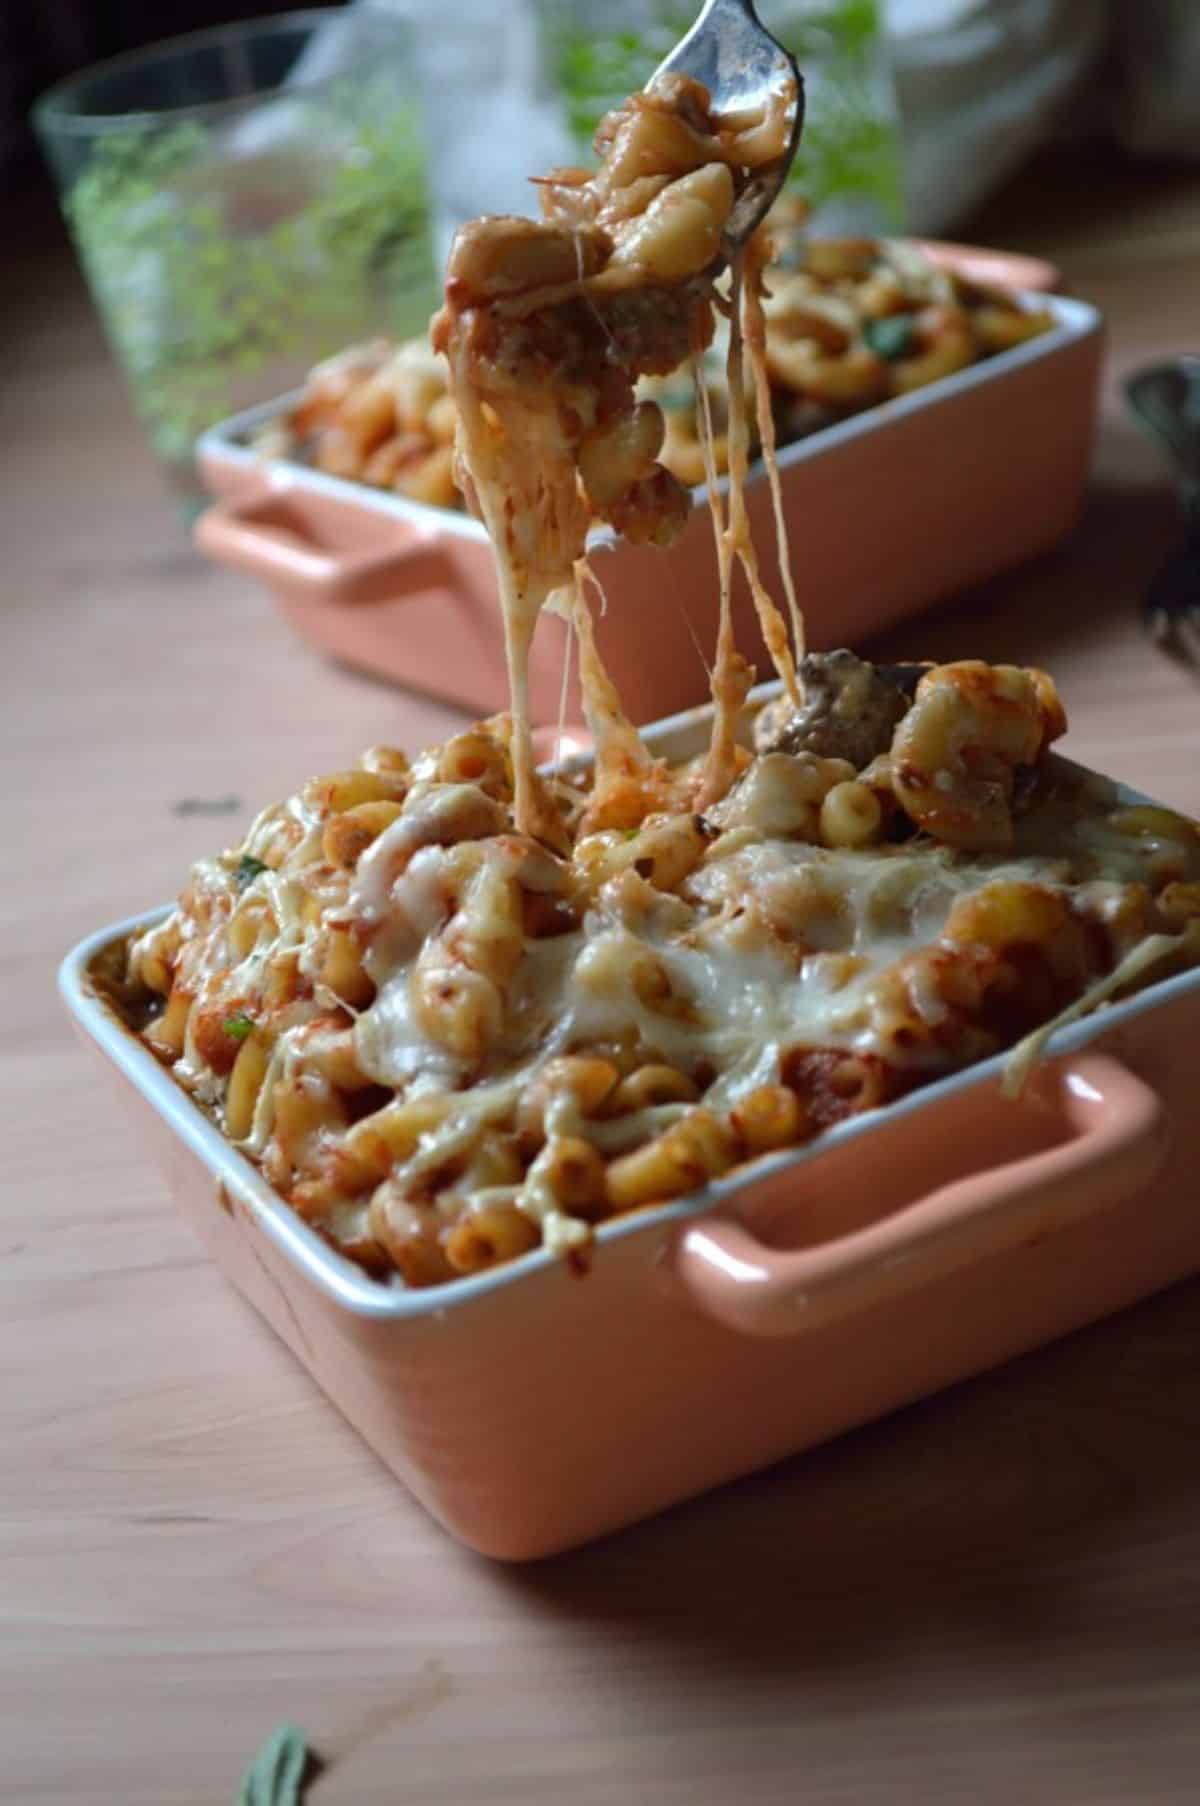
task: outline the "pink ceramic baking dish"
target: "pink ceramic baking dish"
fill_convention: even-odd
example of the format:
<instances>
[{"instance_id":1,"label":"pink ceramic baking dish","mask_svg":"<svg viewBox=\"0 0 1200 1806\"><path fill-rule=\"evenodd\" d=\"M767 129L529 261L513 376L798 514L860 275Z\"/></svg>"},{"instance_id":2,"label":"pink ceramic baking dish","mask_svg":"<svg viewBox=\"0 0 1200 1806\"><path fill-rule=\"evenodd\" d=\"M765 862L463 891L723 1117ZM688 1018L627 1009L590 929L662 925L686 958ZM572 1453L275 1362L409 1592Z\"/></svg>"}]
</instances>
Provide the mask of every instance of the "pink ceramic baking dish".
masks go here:
<instances>
[{"instance_id":1,"label":"pink ceramic baking dish","mask_svg":"<svg viewBox=\"0 0 1200 1806\"><path fill-rule=\"evenodd\" d=\"M1038 297L1057 317L1054 330L1011 351L792 444L779 454L793 563L812 647L856 644L900 618L1046 549L1072 525L1080 506L1092 445L1102 338L1100 316L1082 301ZM200 440L200 469L217 500L196 523L196 539L208 556L265 581L290 625L318 648L351 664L485 715L506 706L507 688L492 556L482 525L467 517L284 461L263 462L246 441L290 404L286 399L229 420ZM596 628L601 649L632 718L640 723L700 702L708 689L696 643L711 648L717 631L711 524L702 506L670 554L598 536L594 563L610 601ZM530 671L533 719L546 725L559 719L565 627L549 615L539 625ZM778 589L768 487L755 479L747 500L767 579ZM769 664L749 602L739 589L737 641L764 671ZM567 718L580 719L578 688L572 688Z\"/></svg>"},{"instance_id":2,"label":"pink ceramic baking dish","mask_svg":"<svg viewBox=\"0 0 1200 1806\"><path fill-rule=\"evenodd\" d=\"M693 1197L603 1225L586 1275L540 1249L505 1268L426 1291L391 1290L330 1250L278 1198L92 990L88 970L100 950L161 912L92 935L65 960L60 985L78 1028L122 1084L181 1203L219 1263L368 1442L446 1529L481 1551L507 1560L542 1556L586 1540L811 1445L1088 1322L1200 1269L1199 1138L1192 1063L1180 1054L1200 1037L1200 970L1175 977L1058 1034L1020 1102L1004 1097L995 1059L846 1125L804 1149L770 1157ZM667 757L690 756L707 730L699 712L646 734Z\"/></svg>"}]
</instances>

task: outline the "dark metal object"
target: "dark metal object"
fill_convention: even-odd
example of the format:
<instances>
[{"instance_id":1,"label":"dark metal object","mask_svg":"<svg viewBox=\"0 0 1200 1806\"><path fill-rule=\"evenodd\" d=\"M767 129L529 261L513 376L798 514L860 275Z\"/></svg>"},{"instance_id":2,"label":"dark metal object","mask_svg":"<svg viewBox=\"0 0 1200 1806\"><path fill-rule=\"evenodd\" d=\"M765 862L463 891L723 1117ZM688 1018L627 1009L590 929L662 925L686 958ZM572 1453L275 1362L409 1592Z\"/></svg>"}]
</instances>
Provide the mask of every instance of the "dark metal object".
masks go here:
<instances>
[{"instance_id":1,"label":"dark metal object","mask_svg":"<svg viewBox=\"0 0 1200 1806\"><path fill-rule=\"evenodd\" d=\"M1200 355L1183 355L1137 372L1126 380L1125 392L1133 411L1167 452L1185 521L1185 535L1153 579L1142 606L1142 619L1150 636L1170 655L1200 672Z\"/></svg>"}]
</instances>

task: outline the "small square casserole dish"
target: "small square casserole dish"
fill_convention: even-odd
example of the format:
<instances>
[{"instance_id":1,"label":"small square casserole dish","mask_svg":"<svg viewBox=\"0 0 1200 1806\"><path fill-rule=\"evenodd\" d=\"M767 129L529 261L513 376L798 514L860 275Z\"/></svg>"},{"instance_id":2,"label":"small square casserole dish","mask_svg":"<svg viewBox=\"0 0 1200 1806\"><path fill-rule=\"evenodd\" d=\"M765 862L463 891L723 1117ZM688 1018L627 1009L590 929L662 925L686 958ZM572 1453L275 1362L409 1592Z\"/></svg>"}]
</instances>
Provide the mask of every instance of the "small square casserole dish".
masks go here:
<instances>
[{"instance_id":1,"label":"small square casserole dish","mask_svg":"<svg viewBox=\"0 0 1200 1806\"><path fill-rule=\"evenodd\" d=\"M1200 1034L1200 969L1167 979L1056 1034L1017 1103L1001 1089L1003 1057L987 1061L832 1130L801 1149L768 1156L689 1197L602 1224L587 1272L542 1248L496 1269L424 1290L404 1291L375 1281L317 1237L232 1146L102 998L90 974L111 943L160 919L159 911L91 935L63 963L60 988L77 1028L124 1090L180 1202L217 1261L385 1462L449 1531L477 1550L505 1560L540 1557L575 1545L805 1448L1118 1309L1200 1269L1200 1218L1194 1192L1200 1152L1190 1065L1178 1053ZM647 744L673 761L692 757L708 736L704 710L649 728Z\"/></svg>"},{"instance_id":2,"label":"small square casserole dish","mask_svg":"<svg viewBox=\"0 0 1200 1806\"><path fill-rule=\"evenodd\" d=\"M1046 550L1070 528L1079 510L1091 455L1102 344L1101 317L1084 302L1027 292L1023 300L1054 313L1054 329L969 368L785 446L778 456L792 558L813 649L854 644L952 593ZM209 557L264 581L289 624L315 647L347 663L485 715L506 707L508 693L492 554L482 525L469 517L281 459L264 460L249 442L299 398L288 397L229 419L202 437L198 454L203 479L217 500L197 521L196 540ZM639 724L705 701L708 679L695 645L714 643L716 618L709 511L700 505L670 553L597 535L594 567L612 602L597 623L598 646L631 718ZM546 726L559 720L566 648L564 623L547 614L534 641L530 672L532 719ZM769 588L779 591L769 490L758 468L747 490L748 512ZM738 645L760 666L766 657L751 602L739 589L734 609ZM581 720L577 678L572 677L566 718ZM985 254L954 249L960 267Z\"/></svg>"}]
</instances>

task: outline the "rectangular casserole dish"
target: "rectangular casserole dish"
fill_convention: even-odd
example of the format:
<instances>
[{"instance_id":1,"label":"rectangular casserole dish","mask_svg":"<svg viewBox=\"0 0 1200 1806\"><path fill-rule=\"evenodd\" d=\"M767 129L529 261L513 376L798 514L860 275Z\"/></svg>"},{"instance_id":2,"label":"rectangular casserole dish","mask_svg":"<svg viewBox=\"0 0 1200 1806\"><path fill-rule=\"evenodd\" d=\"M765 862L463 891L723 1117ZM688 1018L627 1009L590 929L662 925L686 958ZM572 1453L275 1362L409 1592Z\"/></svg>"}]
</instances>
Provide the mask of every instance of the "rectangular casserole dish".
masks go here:
<instances>
[{"instance_id":1,"label":"rectangular casserole dish","mask_svg":"<svg viewBox=\"0 0 1200 1806\"><path fill-rule=\"evenodd\" d=\"M1091 454L1102 344L1101 317L1084 302L1037 294L1058 325L1037 339L789 445L778 456L798 594L814 650L859 643L897 620L1047 549L1071 527L1080 507ZM211 558L263 580L289 624L315 647L347 663L486 715L506 707L508 694L492 555L483 527L471 518L282 460L262 461L247 440L295 402L288 397L232 418L203 436L198 451L201 473L216 500L195 525L197 543ZM598 644L630 716L639 724L705 700L708 680L696 644L712 646L717 631L710 518L701 505L670 553L598 536L594 566L612 601L597 621ZM545 726L559 719L565 645L564 623L544 615L533 648L530 673L532 718ZM747 489L747 503L768 586L779 592L769 492L759 470ZM749 599L736 589L737 644L763 669L767 657ZM577 683L572 681L566 718L582 719Z\"/></svg>"},{"instance_id":2,"label":"rectangular casserole dish","mask_svg":"<svg viewBox=\"0 0 1200 1806\"><path fill-rule=\"evenodd\" d=\"M289 1209L99 997L88 979L91 963L111 941L160 917L159 911L90 936L64 961L59 984L75 1025L126 1093L181 1204L220 1265L387 1464L446 1528L477 1550L506 1560L543 1556L589 1539L807 1447L1120 1308L1200 1268L1199 1151L1192 1064L1182 1053L1200 1034L1200 969L1169 979L1057 1034L1019 1103L1001 1093L1002 1057L968 1069L793 1151L769 1157L692 1197L604 1224L586 1274L543 1250L483 1274L419 1292L389 1289L331 1250ZM646 742L671 760L691 756L707 736L706 710L649 729Z\"/></svg>"}]
</instances>

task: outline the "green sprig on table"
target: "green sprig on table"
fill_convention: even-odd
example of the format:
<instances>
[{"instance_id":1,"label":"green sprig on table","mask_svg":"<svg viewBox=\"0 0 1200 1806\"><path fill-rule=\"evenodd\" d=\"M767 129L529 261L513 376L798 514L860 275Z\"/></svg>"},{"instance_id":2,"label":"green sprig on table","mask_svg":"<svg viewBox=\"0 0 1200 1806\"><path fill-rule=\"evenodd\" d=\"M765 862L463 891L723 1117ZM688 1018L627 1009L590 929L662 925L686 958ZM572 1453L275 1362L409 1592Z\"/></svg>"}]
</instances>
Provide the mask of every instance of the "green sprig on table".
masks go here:
<instances>
[{"instance_id":1,"label":"green sprig on table","mask_svg":"<svg viewBox=\"0 0 1200 1806\"><path fill-rule=\"evenodd\" d=\"M237 1806L301 1806L307 1781L313 1777L313 1761L303 1733L293 1726L284 1724L273 1733L259 1751L246 1774L237 1797Z\"/></svg>"}]
</instances>

